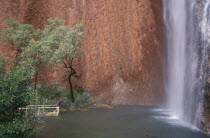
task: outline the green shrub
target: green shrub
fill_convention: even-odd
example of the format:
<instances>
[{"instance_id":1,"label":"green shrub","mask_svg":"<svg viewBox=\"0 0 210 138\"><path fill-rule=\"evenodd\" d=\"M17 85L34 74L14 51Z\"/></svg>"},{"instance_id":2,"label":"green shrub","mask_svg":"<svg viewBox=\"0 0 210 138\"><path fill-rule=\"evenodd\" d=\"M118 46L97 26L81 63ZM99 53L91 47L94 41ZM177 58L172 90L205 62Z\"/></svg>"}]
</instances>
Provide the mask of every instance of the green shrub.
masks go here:
<instances>
[{"instance_id":1,"label":"green shrub","mask_svg":"<svg viewBox=\"0 0 210 138\"><path fill-rule=\"evenodd\" d=\"M1 74L0 84L0 137L3 138L22 138L31 136L35 131L34 131L36 127L31 127L31 121L35 119L31 116L19 113L19 109L20 107L24 107L29 104L30 104L30 101L34 99L34 91L30 88L32 78L34 74L34 71L32 67L31 69L30 63L24 63L24 64L14 67L7 73Z\"/></svg>"},{"instance_id":2,"label":"green shrub","mask_svg":"<svg viewBox=\"0 0 210 138\"><path fill-rule=\"evenodd\" d=\"M37 95L36 104L42 105L43 104L47 104L51 105L56 104L57 101L61 98L62 100L60 106L61 108L65 108L66 109L70 108L71 104L70 97L70 93L68 92L64 92L66 91L65 88L61 87L60 88L58 84L53 84L47 85L44 83L37 85Z\"/></svg>"},{"instance_id":3,"label":"green shrub","mask_svg":"<svg viewBox=\"0 0 210 138\"><path fill-rule=\"evenodd\" d=\"M47 85L44 83L43 83L37 86L37 88L38 94L44 97L46 97L50 99L58 99L64 95L65 93L65 88L61 87L60 88L58 84L53 84Z\"/></svg>"},{"instance_id":4,"label":"green shrub","mask_svg":"<svg viewBox=\"0 0 210 138\"><path fill-rule=\"evenodd\" d=\"M74 105L76 108L79 107L84 107L89 106L93 104L93 101L91 96L85 89L81 88L77 90L76 93L76 99Z\"/></svg>"},{"instance_id":5,"label":"green shrub","mask_svg":"<svg viewBox=\"0 0 210 138\"><path fill-rule=\"evenodd\" d=\"M6 73L5 64L6 61L5 61L4 57L0 56L0 76L2 79L2 76Z\"/></svg>"},{"instance_id":6,"label":"green shrub","mask_svg":"<svg viewBox=\"0 0 210 138\"><path fill-rule=\"evenodd\" d=\"M65 95L65 88L61 87L58 86L60 85L55 84L45 85L47 84L43 83L37 86L37 99L36 104L56 104L56 103L59 99Z\"/></svg>"},{"instance_id":7,"label":"green shrub","mask_svg":"<svg viewBox=\"0 0 210 138\"><path fill-rule=\"evenodd\" d=\"M62 98L62 100L60 106L62 108L69 109L71 105L71 102L69 98L67 97L66 97Z\"/></svg>"},{"instance_id":8,"label":"green shrub","mask_svg":"<svg viewBox=\"0 0 210 138\"><path fill-rule=\"evenodd\" d=\"M61 98L62 100L60 106L62 108L68 109L72 106L74 106L76 108L88 106L94 103L93 102L91 95L83 88L80 88L76 90L74 90L75 96L75 102L73 103L72 104L70 98L71 100L70 93L68 92L64 92L66 91L65 88L59 87L59 85L55 84L45 85L47 84L42 83L37 86L36 103L37 104L41 105L44 104L52 104L50 105L56 104L57 101Z\"/></svg>"},{"instance_id":9,"label":"green shrub","mask_svg":"<svg viewBox=\"0 0 210 138\"><path fill-rule=\"evenodd\" d=\"M1 123L0 126L0 137L3 138L30 138L34 136L35 136L35 134L43 127L38 127L38 125L35 126L37 127L35 127L30 124L35 121L28 118L29 117L25 117L20 119L19 118L15 119L12 121L5 123Z\"/></svg>"}]
</instances>

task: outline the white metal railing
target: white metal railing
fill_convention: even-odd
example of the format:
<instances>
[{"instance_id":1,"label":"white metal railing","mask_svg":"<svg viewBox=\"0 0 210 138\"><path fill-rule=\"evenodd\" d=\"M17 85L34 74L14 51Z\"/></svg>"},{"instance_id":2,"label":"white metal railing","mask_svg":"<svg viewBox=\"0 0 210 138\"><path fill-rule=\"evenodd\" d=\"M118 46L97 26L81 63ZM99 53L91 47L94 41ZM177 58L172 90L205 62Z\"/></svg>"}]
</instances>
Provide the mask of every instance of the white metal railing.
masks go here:
<instances>
[{"instance_id":1,"label":"white metal railing","mask_svg":"<svg viewBox=\"0 0 210 138\"><path fill-rule=\"evenodd\" d=\"M19 108L20 111L23 111L27 114L31 113L32 115L37 116L58 116L59 114L59 110L60 112L59 106L51 105L29 105L24 108Z\"/></svg>"}]
</instances>

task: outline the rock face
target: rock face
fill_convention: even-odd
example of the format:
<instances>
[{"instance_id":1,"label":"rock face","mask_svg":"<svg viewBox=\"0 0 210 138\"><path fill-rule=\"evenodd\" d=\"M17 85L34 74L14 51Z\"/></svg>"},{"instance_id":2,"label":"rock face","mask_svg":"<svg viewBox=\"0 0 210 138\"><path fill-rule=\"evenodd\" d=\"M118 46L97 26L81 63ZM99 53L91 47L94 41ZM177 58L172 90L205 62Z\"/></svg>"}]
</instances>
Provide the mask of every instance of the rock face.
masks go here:
<instances>
[{"instance_id":1,"label":"rock face","mask_svg":"<svg viewBox=\"0 0 210 138\"><path fill-rule=\"evenodd\" d=\"M66 25L71 26L80 21L84 22L85 32L85 37L82 45L83 57L80 61L76 61L75 65L81 77L77 80L75 80L75 87L82 86L86 88L94 97L99 99L104 102L120 104L141 104L148 105L160 103L163 97L163 89L162 62L163 48L160 42L160 29L161 31L160 22L157 22L160 17L157 13L158 10L161 14L159 6L161 2L160 0L126 0L122 1L118 0L38 0L1 0L0 5L4 5L0 7L0 27L4 29L4 20L9 17L13 17L23 23L29 23L34 25L39 28L43 28L46 24L48 18L60 18L66 20ZM51 83L61 83L65 86L65 79L62 78L65 74L65 70L54 71L54 72L49 69L41 74L40 79L47 79ZM0 47L0 52L6 56L10 57L15 55L15 51L1 44Z\"/></svg>"},{"instance_id":2,"label":"rock face","mask_svg":"<svg viewBox=\"0 0 210 138\"><path fill-rule=\"evenodd\" d=\"M205 131L209 133L210 133L210 50L208 50L208 58L207 63L206 78L206 88L204 92L204 99L203 103L204 101L203 106L204 106L203 108L204 110L201 117L201 128ZM209 43L210 45L210 41L209 39Z\"/></svg>"},{"instance_id":3,"label":"rock face","mask_svg":"<svg viewBox=\"0 0 210 138\"><path fill-rule=\"evenodd\" d=\"M210 131L210 81L208 80L207 84L207 88L205 92L204 107L204 113L202 114L201 121L201 126L203 130L209 133ZM208 69L210 67L209 65Z\"/></svg>"},{"instance_id":4,"label":"rock face","mask_svg":"<svg viewBox=\"0 0 210 138\"><path fill-rule=\"evenodd\" d=\"M156 89L162 85L157 81L161 80L160 47L157 37L156 26L153 12L151 8L151 2L147 0L141 0L137 1L131 0L127 0L123 2L114 0L105 0L101 1L93 0L87 4L86 2L84 19L86 28L86 36L83 48L85 57L83 69L84 75L84 85L97 96L101 97L103 100L115 103L130 104L135 104L139 103L146 104L156 103L160 100L161 94L161 90Z\"/></svg>"}]
</instances>

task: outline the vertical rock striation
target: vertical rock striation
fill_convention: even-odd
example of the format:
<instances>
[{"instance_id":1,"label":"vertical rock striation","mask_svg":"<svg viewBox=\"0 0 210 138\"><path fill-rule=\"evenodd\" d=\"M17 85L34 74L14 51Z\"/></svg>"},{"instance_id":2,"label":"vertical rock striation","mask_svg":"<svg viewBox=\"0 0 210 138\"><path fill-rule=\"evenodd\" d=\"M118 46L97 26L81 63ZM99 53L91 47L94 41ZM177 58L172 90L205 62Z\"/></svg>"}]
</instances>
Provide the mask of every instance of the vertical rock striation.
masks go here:
<instances>
[{"instance_id":1,"label":"vertical rock striation","mask_svg":"<svg viewBox=\"0 0 210 138\"><path fill-rule=\"evenodd\" d=\"M161 77L160 50L160 46L157 37L156 26L152 10L150 1L144 0L135 1L131 0L124 1L106 0L99 1L94 0L85 4L85 14L83 19L85 23L86 33L86 37L82 48L84 52L83 75L83 83L95 96L99 97L104 101L123 104L151 104L158 103L161 97L160 82Z\"/></svg>"}]
</instances>

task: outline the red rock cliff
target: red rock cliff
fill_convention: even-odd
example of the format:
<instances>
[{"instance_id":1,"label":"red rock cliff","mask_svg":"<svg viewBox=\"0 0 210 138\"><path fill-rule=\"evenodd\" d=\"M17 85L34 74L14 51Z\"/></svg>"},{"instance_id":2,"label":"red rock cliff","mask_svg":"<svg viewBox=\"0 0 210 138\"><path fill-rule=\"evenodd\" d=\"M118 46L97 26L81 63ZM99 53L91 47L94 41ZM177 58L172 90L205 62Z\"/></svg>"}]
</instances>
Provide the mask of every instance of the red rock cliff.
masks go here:
<instances>
[{"instance_id":1,"label":"red rock cliff","mask_svg":"<svg viewBox=\"0 0 210 138\"><path fill-rule=\"evenodd\" d=\"M85 37L81 47L83 51L83 59L80 61L75 63L75 65L81 75L80 79L75 81L76 85L81 85L89 90L93 96L100 99L105 102L120 104L143 104L147 105L159 103L163 97L162 86L161 60L162 54L161 55L162 47L158 38L159 30L157 26L157 18L155 18L154 9L152 11L152 3L148 0L66 0L0 0L1 7L0 10L0 27L4 28L4 20L9 17L13 17L24 23L29 23L34 25L37 27L42 28L47 24L47 19L57 17L66 20L66 24L71 26L79 21L83 21L85 28ZM44 76L48 76L51 83L59 83L63 81L64 70L57 72L43 73ZM16 53L2 44L0 47L0 52L4 55L10 57Z\"/></svg>"}]
</instances>

